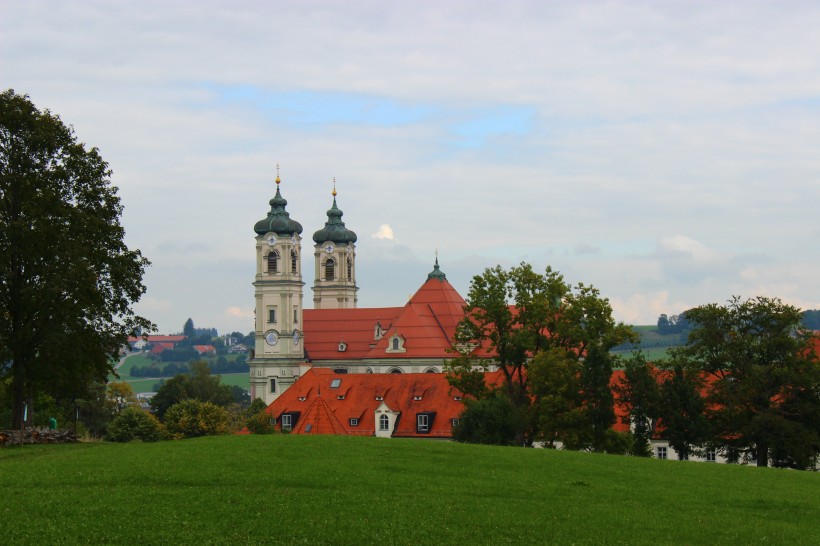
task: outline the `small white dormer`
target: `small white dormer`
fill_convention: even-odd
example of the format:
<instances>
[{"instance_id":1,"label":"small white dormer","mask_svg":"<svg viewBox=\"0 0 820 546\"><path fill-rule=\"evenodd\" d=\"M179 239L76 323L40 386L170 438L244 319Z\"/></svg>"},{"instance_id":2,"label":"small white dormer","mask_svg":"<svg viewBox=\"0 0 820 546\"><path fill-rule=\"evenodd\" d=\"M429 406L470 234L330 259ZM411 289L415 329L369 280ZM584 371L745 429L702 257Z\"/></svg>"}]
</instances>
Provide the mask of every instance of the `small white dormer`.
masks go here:
<instances>
[{"instance_id":1,"label":"small white dormer","mask_svg":"<svg viewBox=\"0 0 820 546\"><path fill-rule=\"evenodd\" d=\"M391 437L393 433L396 422L399 416L400 412L391 410L387 404L382 401L376 409L374 413L375 423L375 436L380 437Z\"/></svg>"},{"instance_id":2,"label":"small white dormer","mask_svg":"<svg viewBox=\"0 0 820 546\"><path fill-rule=\"evenodd\" d=\"M379 340L383 337L385 332L383 329L381 324L379 320L378 319L374 327L374 341L378 341Z\"/></svg>"},{"instance_id":3,"label":"small white dormer","mask_svg":"<svg viewBox=\"0 0 820 546\"><path fill-rule=\"evenodd\" d=\"M344 341L340 341L338 345L338 352L346 352L347 346L347 345Z\"/></svg>"},{"instance_id":4,"label":"small white dormer","mask_svg":"<svg viewBox=\"0 0 820 546\"><path fill-rule=\"evenodd\" d=\"M394 333L393 335L388 338L388 344L386 349L386 353L405 353L406 351L404 344L405 344L405 338L398 333Z\"/></svg>"}]
</instances>

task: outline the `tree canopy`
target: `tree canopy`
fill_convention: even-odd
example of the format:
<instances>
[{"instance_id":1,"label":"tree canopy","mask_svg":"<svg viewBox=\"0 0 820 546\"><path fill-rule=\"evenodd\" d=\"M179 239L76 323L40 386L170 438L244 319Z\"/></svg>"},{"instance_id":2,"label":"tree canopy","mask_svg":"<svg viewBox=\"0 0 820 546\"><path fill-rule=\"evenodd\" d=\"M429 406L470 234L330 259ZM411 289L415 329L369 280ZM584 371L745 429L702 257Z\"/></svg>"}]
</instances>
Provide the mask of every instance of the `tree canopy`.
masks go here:
<instances>
[{"instance_id":1,"label":"tree canopy","mask_svg":"<svg viewBox=\"0 0 820 546\"><path fill-rule=\"evenodd\" d=\"M25 96L9 90L0 93L0 361L7 363L0 373L11 376L15 422L19 421L23 401L42 392L58 397L80 397L94 381L104 381L128 336L139 329L152 330L150 322L134 313L132 306L146 290L141 280L148 262L138 250L130 250L123 241L124 230L120 223L122 208L116 189L111 183L111 170L95 148L87 149L58 117L47 110L41 111Z\"/></svg>"},{"instance_id":2,"label":"tree canopy","mask_svg":"<svg viewBox=\"0 0 820 546\"><path fill-rule=\"evenodd\" d=\"M688 345L672 350L672 362L686 370L702 375L705 381L706 411L712 430L712 443L729 454L747 453L761 466L766 466L771 459L773 465L800 468L808 468L820 453L820 363L813 344L813 334L801 326L801 311L775 298L760 297L744 300L735 296L727 305L709 304L687 311L687 317L692 324ZM684 387L684 398L691 397L691 387Z\"/></svg>"},{"instance_id":3,"label":"tree canopy","mask_svg":"<svg viewBox=\"0 0 820 546\"><path fill-rule=\"evenodd\" d=\"M448 364L448 381L466 395L478 399L493 395L483 382L483 366L475 351L491 355L493 363L503 374L505 395L521 414L519 422L528 423L530 440L534 434L543 434L548 443L570 436L569 430L556 431L558 424L579 423L588 430L582 434L575 428L573 434L583 438L586 445L604 443L601 430L613 419L611 393L605 395L612 367L609 349L628 340L636 340L632 328L613 319L611 306L595 287L579 283L573 286L566 282L561 274L549 267L541 274L533 270L531 265L524 263L507 270L499 266L487 269L472 279L466 302L466 316L457 329L455 345L465 351ZM538 368L536 389L531 388L529 369L533 362ZM563 378L572 384L560 386L548 384L547 378ZM594 357L587 366L574 366L589 355ZM515 443L522 444L526 433L522 429ZM549 414L533 416L532 412L542 410ZM550 355L541 359L542 352ZM577 419L579 410L583 418Z\"/></svg>"}]
</instances>

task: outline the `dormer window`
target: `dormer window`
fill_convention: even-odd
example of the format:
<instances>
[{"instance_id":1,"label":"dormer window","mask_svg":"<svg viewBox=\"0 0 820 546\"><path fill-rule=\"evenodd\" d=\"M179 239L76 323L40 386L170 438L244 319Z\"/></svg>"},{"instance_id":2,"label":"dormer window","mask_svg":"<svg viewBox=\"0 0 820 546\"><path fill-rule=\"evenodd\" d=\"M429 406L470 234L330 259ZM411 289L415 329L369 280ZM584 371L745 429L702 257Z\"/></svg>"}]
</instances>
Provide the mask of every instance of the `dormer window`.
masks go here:
<instances>
[{"instance_id":1,"label":"dormer window","mask_svg":"<svg viewBox=\"0 0 820 546\"><path fill-rule=\"evenodd\" d=\"M413 397L414 401L420 401L422 400L422 396L417 396L419 395Z\"/></svg>"},{"instance_id":2,"label":"dormer window","mask_svg":"<svg viewBox=\"0 0 820 546\"><path fill-rule=\"evenodd\" d=\"M376 401L382 401L384 400L383 396L378 396L378 394L375 398Z\"/></svg>"},{"instance_id":3,"label":"dormer window","mask_svg":"<svg viewBox=\"0 0 820 546\"><path fill-rule=\"evenodd\" d=\"M429 434L435 416L435 412L426 412L417 414L417 433L424 434Z\"/></svg>"},{"instance_id":4,"label":"dormer window","mask_svg":"<svg viewBox=\"0 0 820 546\"><path fill-rule=\"evenodd\" d=\"M335 280L335 262L332 258L328 258L325 263L325 280Z\"/></svg>"},{"instance_id":5,"label":"dormer window","mask_svg":"<svg viewBox=\"0 0 820 546\"><path fill-rule=\"evenodd\" d=\"M374 327L374 340L379 340L383 337L384 333L382 326L378 320L377 321Z\"/></svg>"},{"instance_id":6,"label":"dormer window","mask_svg":"<svg viewBox=\"0 0 820 546\"><path fill-rule=\"evenodd\" d=\"M350 418L349 421L349 426L353 427L357 427L359 423L359 419L357 418Z\"/></svg>"},{"instance_id":7,"label":"dormer window","mask_svg":"<svg viewBox=\"0 0 820 546\"><path fill-rule=\"evenodd\" d=\"M338 395L337 398L337 400L343 400L345 399L345 395Z\"/></svg>"},{"instance_id":8,"label":"dormer window","mask_svg":"<svg viewBox=\"0 0 820 546\"><path fill-rule=\"evenodd\" d=\"M268 268L268 274L277 274L278 272L279 253L273 249L267 256Z\"/></svg>"},{"instance_id":9,"label":"dormer window","mask_svg":"<svg viewBox=\"0 0 820 546\"><path fill-rule=\"evenodd\" d=\"M388 346L386 350L387 353L402 353L406 352L404 345L405 341L403 337L398 334L393 334L388 341Z\"/></svg>"},{"instance_id":10,"label":"dormer window","mask_svg":"<svg viewBox=\"0 0 820 546\"><path fill-rule=\"evenodd\" d=\"M347 348L347 344L342 341L340 341L338 345L338 352L345 352Z\"/></svg>"}]
</instances>

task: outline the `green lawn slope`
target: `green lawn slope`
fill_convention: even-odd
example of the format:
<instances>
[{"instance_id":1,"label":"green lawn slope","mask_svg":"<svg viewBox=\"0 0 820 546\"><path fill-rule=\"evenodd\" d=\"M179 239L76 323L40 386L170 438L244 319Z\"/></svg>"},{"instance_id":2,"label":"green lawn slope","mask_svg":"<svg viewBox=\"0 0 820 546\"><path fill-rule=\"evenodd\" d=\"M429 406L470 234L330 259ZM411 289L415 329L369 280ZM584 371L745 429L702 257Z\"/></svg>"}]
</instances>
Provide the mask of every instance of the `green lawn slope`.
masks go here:
<instances>
[{"instance_id":1,"label":"green lawn slope","mask_svg":"<svg viewBox=\"0 0 820 546\"><path fill-rule=\"evenodd\" d=\"M812 544L820 543L820 475L813 473L530 449L503 448L418 440L275 435L216 437L151 444L93 444L38 446L0 450L0 536L5 544L109 543L148 544L234 544L257 543L310 544L741 544L751 543Z\"/></svg>"}]
</instances>

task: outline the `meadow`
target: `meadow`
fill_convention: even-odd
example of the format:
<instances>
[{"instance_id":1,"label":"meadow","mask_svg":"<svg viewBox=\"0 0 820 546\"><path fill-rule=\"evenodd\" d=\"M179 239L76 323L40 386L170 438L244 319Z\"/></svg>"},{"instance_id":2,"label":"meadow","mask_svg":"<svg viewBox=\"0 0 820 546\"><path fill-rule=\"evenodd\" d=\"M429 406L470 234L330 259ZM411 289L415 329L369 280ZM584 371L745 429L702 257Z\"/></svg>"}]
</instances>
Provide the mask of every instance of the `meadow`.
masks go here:
<instances>
[{"instance_id":1,"label":"meadow","mask_svg":"<svg viewBox=\"0 0 820 546\"><path fill-rule=\"evenodd\" d=\"M150 444L93 444L27 446L0 450L0 535L5 543L122 543L432 544L574 543L579 544L815 544L820 542L820 475L814 473L545 450L477 446L435 441L317 436L272 435L214 437Z\"/></svg>"},{"instance_id":2,"label":"meadow","mask_svg":"<svg viewBox=\"0 0 820 546\"><path fill-rule=\"evenodd\" d=\"M154 391L156 384L162 379L158 378L135 378L130 375L131 369L135 366L149 366L153 361L149 357L142 354L133 354L128 356L117 370L119 377L112 375L108 376L110 381L123 381L130 384L135 393L150 392ZM234 385L242 387L246 390L250 390L250 378L247 372L240 373L231 373L221 374L221 383L227 385ZM235 355L229 355L228 359L235 358Z\"/></svg>"}]
</instances>

